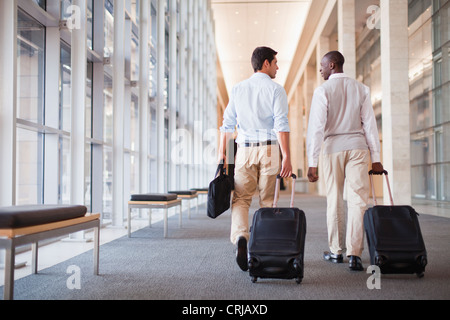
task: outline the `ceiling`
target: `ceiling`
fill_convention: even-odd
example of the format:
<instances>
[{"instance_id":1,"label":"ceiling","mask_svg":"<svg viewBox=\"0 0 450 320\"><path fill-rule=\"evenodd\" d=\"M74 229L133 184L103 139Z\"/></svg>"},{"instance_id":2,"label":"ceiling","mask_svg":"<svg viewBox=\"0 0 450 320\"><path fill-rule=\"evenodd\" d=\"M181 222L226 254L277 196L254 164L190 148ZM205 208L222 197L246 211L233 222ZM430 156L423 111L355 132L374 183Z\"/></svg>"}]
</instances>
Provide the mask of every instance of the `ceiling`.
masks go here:
<instances>
[{"instance_id":1,"label":"ceiling","mask_svg":"<svg viewBox=\"0 0 450 320\"><path fill-rule=\"evenodd\" d=\"M275 81L284 86L298 43L312 0L285 1L281 0L250 0L246 1L226 0L212 0L211 3L214 14L215 24L216 45L219 59L228 92L237 83L250 77L253 73L251 58L254 49L259 46L268 46L279 52L277 56L279 69Z\"/></svg>"}]
</instances>

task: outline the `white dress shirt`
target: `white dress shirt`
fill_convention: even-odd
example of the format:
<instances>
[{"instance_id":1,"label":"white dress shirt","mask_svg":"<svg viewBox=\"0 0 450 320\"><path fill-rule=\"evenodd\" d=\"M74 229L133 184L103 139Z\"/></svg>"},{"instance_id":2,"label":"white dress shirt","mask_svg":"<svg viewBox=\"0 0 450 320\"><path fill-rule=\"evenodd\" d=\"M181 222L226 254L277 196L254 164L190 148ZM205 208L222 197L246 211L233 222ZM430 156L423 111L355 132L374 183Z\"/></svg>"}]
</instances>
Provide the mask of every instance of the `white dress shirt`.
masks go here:
<instances>
[{"instance_id":1,"label":"white dress shirt","mask_svg":"<svg viewBox=\"0 0 450 320\"><path fill-rule=\"evenodd\" d=\"M251 77L233 87L229 103L224 113L223 125L220 129L221 132L234 132L237 124L238 136L236 142L240 144L247 142L259 142L271 140L276 142L277 138L277 132L290 132L288 120L288 107L287 96L284 88L272 80L269 75L262 73L256 73Z\"/></svg>"},{"instance_id":2,"label":"white dress shirt","mask_svg":"<svg viewBox=\"0 0 450 320\"><path fill-rule=\"evenodd\" d=\"M317 167L322 144L324 141L324 153L329 154L344 151L361 149L365 150L369 149L372 162L380 162L380 144L376 120L374 113L370 95L370 89L365 85L349 77L343 73L339 73L330 75L330 79L315 90L312 102L308 127L307 142L307 150L309 167Z\"/></svg>"}]
</instances>

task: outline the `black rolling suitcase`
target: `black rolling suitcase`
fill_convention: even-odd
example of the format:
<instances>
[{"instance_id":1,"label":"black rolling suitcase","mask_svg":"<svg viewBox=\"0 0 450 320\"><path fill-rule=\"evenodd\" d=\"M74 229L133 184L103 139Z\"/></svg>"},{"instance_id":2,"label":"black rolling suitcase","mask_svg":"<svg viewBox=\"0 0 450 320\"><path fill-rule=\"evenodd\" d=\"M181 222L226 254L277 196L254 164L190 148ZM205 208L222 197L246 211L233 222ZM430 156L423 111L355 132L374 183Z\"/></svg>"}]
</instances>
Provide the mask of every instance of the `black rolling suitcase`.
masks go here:
<instances>
[{"instance_id":1,"label":"black rolling suitcase","mask_svg":"<svg viewBox=\"0 0 450 320\"><path fill-rule=\"evenodd\" d=\"M388 173L384 171L390 196L391 206L381 206L377 205L376 199L373 186L372 171L369 173L372 186L372 190L374 202L374 207L367 210L364 217L364 224L370 256L371 264L379 267L382 274L416 274L420 278L424 276L425 267L427 264L427 254L418 219L418 214L411 206L394 206L388 178Z\"/></svg>"},{"instance_id":2,"label":"black rolling suitcase","mask_svg":"<svg viewBox=\"0 0 450 320\"><path fill-rule=\"evenodd\" d=\"M249 244L249 272L253 284L259 278L295 279L299 285L302 281L304 273L304 251L306 231L306 220L304 212L297 208L293 208L293 203L295 191L295 185L292 186L291 208L277 208L278 191L280 186L280 177L278 177L276 187L275 198L273 208L262 208L255 212L253 219ZM294 182L297 177L293 174Z\"/></svg>"}]
</instances>

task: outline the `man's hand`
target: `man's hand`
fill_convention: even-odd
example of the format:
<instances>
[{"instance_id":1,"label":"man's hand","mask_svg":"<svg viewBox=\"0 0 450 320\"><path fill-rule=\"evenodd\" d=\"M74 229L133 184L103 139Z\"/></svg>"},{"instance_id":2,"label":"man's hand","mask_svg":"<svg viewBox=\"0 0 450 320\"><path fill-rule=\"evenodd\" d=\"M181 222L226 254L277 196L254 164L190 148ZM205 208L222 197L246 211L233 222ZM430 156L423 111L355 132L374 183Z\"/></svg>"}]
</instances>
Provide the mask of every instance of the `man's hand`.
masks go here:
<instances>
[{"instance_id":1,"label":"man's hand","mask_svg":"<svg viewBox=\"0 0 450 320\"><path fill-rule=\"evenodd\" d=\"M224 163L224 167L226 164L226 158L227 147L229 143L229 142L232 138L232 133L226 132L222 132L220 136L220 141L218 153L218 159L217 163L220 164L220 163Z\"/></svg>"},{"instance_id":2,"label":"man's hand","mask_svg":"<svg viewBox=\"0 0 450 320\"><path fill-rule=\"evenodd\" d=\"M222 163L224 164L225 167L227 165L226 160L226 154L224 153L222 154L221 152L218 157L217 163L218 165Z\"/></svg>"},{"instance_id":3,"label":"man's hand","mask_svg":"<svg viewBox=\"0 0 450 320\"><path fill-rule=\"evenodd\" d=\"M318 176L318 168L316 167L310 167L308 171L308 177L309 181L313 183L318 181L319 177Z\"/></svg>"},{"instance_id":4,"label":"man's hand","mask_svg":"<svg viewBox=\"0 0 450 320\"><path fill-rule=\"evenodd\" d=\"M281 177L284 178L288 178L292 176L292 167L291 163L290 158L283 158L282 163L282 168L280 174Z\"/></svg>"},{"instance_id":5,"label":"man's hand","mask_svg":"<svg viewBox=\"0 0 450 320\"><path fill-rule=\"evenodd\" d=\"M292 173L292 168L290 156L290 133L288 132L279 132L278 131L277 136L279 142L282 155L282 165L280 175L283 178L287 178L291 177Z\"/></svg>"}]
</instances>

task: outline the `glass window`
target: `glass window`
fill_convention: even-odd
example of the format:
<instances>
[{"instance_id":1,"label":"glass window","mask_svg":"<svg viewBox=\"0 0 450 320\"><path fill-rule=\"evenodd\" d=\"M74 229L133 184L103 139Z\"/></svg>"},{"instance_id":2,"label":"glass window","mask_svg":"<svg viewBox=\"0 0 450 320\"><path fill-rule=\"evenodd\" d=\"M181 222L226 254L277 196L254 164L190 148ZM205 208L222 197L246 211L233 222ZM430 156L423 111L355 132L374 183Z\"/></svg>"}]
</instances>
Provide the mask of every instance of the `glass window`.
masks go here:
<instances>
[{"instance_id":1,"label":"glass window","mask_svg":"<svg viewBox=\"0 0 450 320\"><path fill-rule=\"evenodd\" d=\"M88 138L92 138L93 136L93 127L92 129L93 123L92 119L93 113L93 104L92 96L93 90L93 64L90 60L87 63L87 71L86 76L87 74L86 85L86 104L85 102L86 108L85 123L86 137Z\"/></svg>"},{"instance_id":2,"label":"glass window","mask_svg":"<svg viewBox=\"0 0 450 320\"><path fill-rule=\"evenodd\" d=\"M60 129L65 131L70 132L71 124L71 51L69 46L63 42L61 42L60 57L60 106L59 110L60 114Z\"/></svg>"},{"instance_id":3,"label":"glass window","mask_svg":"<svg viewBox=\"0 0 450 320\"><path fill-rule=\"evenodd\" d=\"M133 32L132 36L131 47L131 81L138 81L139 79L139 41Z\"/></svg>"},{"instance_id":4,"label":"glass window","mask_svg":"<svg viewBox=\"0 0 450 320\"><path fill-rule=\"evenodd\" d=\"M447 164L441 164L437 166L437 174L439 183L438 184L438 200L443 201L450 201L450 163L445 163Z\"/></svg>"},{"instance_id":5,"label":"glass window","mask_svg":"<svg viewBox=\"0 0 450 320\"><path fill-rule=\"evenodd\" d=\"M91 212L92 202L92 177L91 173L92 159L92 144L88 143L86 143L85 148L85 177L84 182L85 198L85 205L88 209L88 212Z\"/></svg>"},{"instance_id":6,"label":"glass window","mask_svg":"<svg viewBox=\"0 0 450 320\"><path fill-rule=\"evenodd\" d=\"M88 0L87 3L87 45L89 49L93 50L93 43L94 39L93 34L93 13L94 15L93 8L93 0Z\"/></svg>"},{"instance_id":7,"label":"glass window","mask_svg":"<svg viewBox=\"0 0 450 320\"><path fill-rule=\"evenodd\" d=\"M112 195L113 189L112 191L113 186L112 184L113 156L112 148L108 146L104 146L103 153L103 157L104 161L103 166L103 208L103 217L102 215L103 220L112 220Z\"/></svg>"},{"instance_id":8,"label":"glass window","mask_svg":"<svg viewBox=\"0 0 450 320\"><path fill-rule=\"evenodd\" d=\"M17 39L18 43L17 60L17 116L22 119L43 125L44 119L44 85L45 73L44 69L45 63L45 27L40 24L28 15L19 9L18 18L18 28Z\"/></svg>"},{"instance_id":9,"label":"glass window","mask_svg":"<svg viewBox=\"0 0 450 320\"><path fill-rule=\"evenodd\" d=\"M72 0L61 0L61 19L63 20L67 20L71 17L72 13L69 9L68 11L69 8L72 4Z\"/></svg>"},{"instance_id":10,"label":"glass window","mask_svg":"<svg viewBox=\"0 0 450 320\"><path fill-rule=\"evenodd\" d=\"M112 56L114 49L114 24L113 11L113 7L112 3L108 0L105 0L105 4L104 27L104 38L105 36L104 43L104 56L107 57L112 57Z\"/></svg>"},{"instance_id":11,"label":"glass window","mask_svg":"<svg viewBox=\"0 0 450 320\"><path fill-rule=\"evenodd\" d=\"M138 96L132 93L131 100L130 125L130 141L131 139L130 149L133 151L139 151L139 109Z\"/></svg>"},{"instance_id":12,"label":"glass window","mask_svg":"<svg viewBox=\"0 0 450 320\"><path fill-rule=\"evenodd\" d=\"M103 139L105 143L112 144L113 142L113 87L112 78L105 74L104 79L104 126L103 131L104 129Z\"/></svg>"},{"instance_id":13,"label":"glass window","mask_svg":"<svg viewBox=\"0 0 450 320\"><path fill-rule=\"evenodd\" d=\"M46 10L46 5L47 1L45 0L32 0L36 3L43 9Z\"/></svg>"},{"instance_id":14,"label":"glass window","mask_svg":"<svg viewBox=\"0 0 450 320\"><path fill-rule=\"evenodd\" d=\"M34 131L18 128L17 131L17 146L16 191L16 205L43 204L43 134Z\"/></svg>"},{"instance_id":15,"label":"glass window","mask_svg":"<svg viewBox=\"0 0 450 320\"><path fill-rule=\"evenodd\" d=\"M70 175L71 165L70 151L71 149L70 142L70 138L66 136L63 136L60 142L61 146L60 157L60 183L59 181L60 189L60 202L63 204L70 204L70 194L71 190L70 189L71 173Z\"/></svg>"},{"instance_id":16,"label":"glass window","mask_svg":"<svg viewBox=\"0 0 450 320\"><path fill-rule=\"evenodd\" d=\"M418 97L411 102L410 107L410 115L411 113L410 120L411 132L416 132L432 126L432 110L431 105L432 97L431 92L428 92Z\"/></svg>"}]
</instances>

